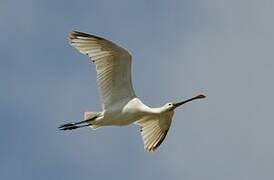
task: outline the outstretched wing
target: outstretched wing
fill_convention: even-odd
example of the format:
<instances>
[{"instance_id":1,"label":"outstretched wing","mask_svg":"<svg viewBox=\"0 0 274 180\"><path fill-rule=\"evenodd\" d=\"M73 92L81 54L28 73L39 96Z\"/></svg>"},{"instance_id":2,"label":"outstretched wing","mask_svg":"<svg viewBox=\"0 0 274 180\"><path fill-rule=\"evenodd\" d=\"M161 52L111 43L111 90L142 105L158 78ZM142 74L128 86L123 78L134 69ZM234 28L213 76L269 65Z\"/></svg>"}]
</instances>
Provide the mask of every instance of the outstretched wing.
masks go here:
<instances>
[{"instance_id":1,"label":"outstretched wing","mask_svg":"<svg viewBox=\"0 0 274 180\"><path fill-rule=\"evenodd\" d=\"M135 123L140 126L141 126L141 129L140 129L144 145L144 147L148 152L154 151L159 147L165 138L167 134L171 124L173 115L174 112L172 111L156 117L147 117L140 120Z\"/></svg>"},{"instance_id":2,"label":"outstretched wing","mask_svg":"<svg viewBox=\"0 0 274 180\"><path fill-rule=\"evenodd\" d=\"M103 105L103 109L107 109L111 106L120 101L127 100L134 98L135 94L133 88L131 78L131 56L128 51L110 41L100 37L80 32L73 31L70 35L70 44L82 53L88 55L92 61L96 66L97 76L97 80L101 96L101 100Z\"/></svg>"}]
</instances>

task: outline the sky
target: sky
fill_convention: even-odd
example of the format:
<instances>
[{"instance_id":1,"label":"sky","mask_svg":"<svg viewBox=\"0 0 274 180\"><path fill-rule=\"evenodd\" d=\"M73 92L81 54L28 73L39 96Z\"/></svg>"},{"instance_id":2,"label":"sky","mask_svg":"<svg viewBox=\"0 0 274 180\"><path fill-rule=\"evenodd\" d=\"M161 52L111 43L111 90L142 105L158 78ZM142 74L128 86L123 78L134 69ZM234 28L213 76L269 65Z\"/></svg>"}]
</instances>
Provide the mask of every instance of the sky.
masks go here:
<instances>
[{"instance_id":1,"label":"sky","mask_svg":"<svg viewBox=\"0 0 274 180\"><path fill-rule=\"evenodd\" d=\"M49 0L0 0L0 29L1 34L0 49L1 58L0 65L0 110L1 116L0 147L0 179L35 179L44 180L53 179L80 180L97 179L155 179L159 180L172 179L197 180L253 180L274 178L274 123L273 119L274 65L274 2L270 0L170 0L134 1L118 0L114 1L98 0L61 1ZM164 142L155 153L144 152L142 141L137 127L133 125L125 127L106 127L94 131L88 128L67 132L58 131L57 127L62 123L82 120L84 111L100 111L101 107L96 82L95 66L88 62L88 57L79 53L68 44L68 35L73 29L101 36L113 40L129 50L133 57L132 77L136 94L149 106L158 107L169 101L176 101L186 99L200 93L207 94L207 99L190 103L175 112L171 128Z\"/></svg>"}]
</instances>

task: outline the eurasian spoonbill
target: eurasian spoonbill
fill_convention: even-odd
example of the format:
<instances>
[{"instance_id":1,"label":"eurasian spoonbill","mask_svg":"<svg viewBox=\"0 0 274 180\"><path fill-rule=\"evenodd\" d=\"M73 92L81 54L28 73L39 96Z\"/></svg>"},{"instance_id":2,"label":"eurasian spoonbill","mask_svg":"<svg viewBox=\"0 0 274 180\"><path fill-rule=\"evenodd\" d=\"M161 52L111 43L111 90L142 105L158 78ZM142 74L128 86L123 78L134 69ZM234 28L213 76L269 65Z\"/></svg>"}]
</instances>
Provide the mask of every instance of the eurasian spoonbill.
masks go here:
<instances>
[{"instance_id":1,"label":"eurasian spoonbill","mask_svg":"<svg viewBox=\"0 0 274 180\"><path fill-rule=\"evenodd\" d=\"M94 128L116 125L121 126L128 125L133 123L139 125L145 149L148 151L152 151L156 150L165 138L171 124L173 115L176 108L188 102L198 99L204 98L207 96L201 94L187 100L175 103L170 102L161 107L153 108L147 106L136 96L132 86L131 75L131 56L127 50L108 40L97 36L75 31L70 34L70 44L82 53L88 55L92 62L96 64L97 80L101 96L102 106L102 112L84 112L84 121L64 124L59 127L60 130L70 130L88 126Z\"/></svg>"}]
</instances>

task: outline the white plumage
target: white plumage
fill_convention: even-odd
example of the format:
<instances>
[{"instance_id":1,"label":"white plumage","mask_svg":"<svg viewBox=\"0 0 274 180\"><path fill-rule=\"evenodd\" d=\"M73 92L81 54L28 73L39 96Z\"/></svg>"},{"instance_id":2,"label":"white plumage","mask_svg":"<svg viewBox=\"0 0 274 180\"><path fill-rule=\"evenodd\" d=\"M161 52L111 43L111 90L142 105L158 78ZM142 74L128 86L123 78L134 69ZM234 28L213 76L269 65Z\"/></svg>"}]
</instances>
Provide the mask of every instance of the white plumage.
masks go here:
<instances>
[{"instance_id":1,"label":"white plumage","mask_svg":"<svg viewBox=\"0 0 274 180\"><path fill-rule=\"evenodd\" d=\"M73 123L68 123L58 127L62 130L69 130L87 126L95 128L114 125L128 125L132 123L139 125L145 148L148 151L153 151L158 148L165 138L171 124L175 108L185 103L195 99L204 98L204 95L199 95L185 101L177 103L168 103L161 107L157 108L151 108L143 104L141 100L136 96L132 86L131 75L131 56L128 51L112 42L100 37L80 32L73 31L70 35L70 44L80 52L89 56L96 66L97 80L101 96L102 106L102 112L86 112L84 121Z\"/></svg>"}]
</instances>

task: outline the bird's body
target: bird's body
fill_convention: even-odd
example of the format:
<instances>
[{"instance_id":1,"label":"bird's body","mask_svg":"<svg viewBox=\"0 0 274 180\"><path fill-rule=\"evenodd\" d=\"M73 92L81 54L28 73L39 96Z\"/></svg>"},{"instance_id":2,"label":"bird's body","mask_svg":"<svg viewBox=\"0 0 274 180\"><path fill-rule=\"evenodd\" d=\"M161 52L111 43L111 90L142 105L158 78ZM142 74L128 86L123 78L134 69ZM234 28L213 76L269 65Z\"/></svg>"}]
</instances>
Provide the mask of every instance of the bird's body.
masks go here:
<instances>
[{"instance_id":1,"label":"bird's body","mask_svg":"<svg viewBox=\"0 0 274 180\"><path fill-rule=\"evenodd\" d=\"M148 115L147 108L138 98L134 98L127 102L119 103L111 108L102 112L102 119L100 120L98 120L98 124L95 121L94 124L98 125L106 126L113 125L118 125L122 126L123 125L127 125L131 124L139 119L143 116Z\"/></svg>"},{"instance_id":2,"label":"bird's body","mask_svg":"<svg viewBox=\"0 0 274 180\"><path fill-rule=\"evenodd\" d=\"M142 103L140 99L136 97L127 102L121 103L119 103L111 108L107 110L101 112L98 117L93 122L92 120L91 126L94 125L97 127L104 126L110 126L115 125L122 126L131 124L140 120L145 117L149 117L153 118L157 116L161 116L164 113L166 113L164 108L151 108Z\"/></svg>"},{"instance_id":3,"label":"bird's body","mask_svg":"<svg viewBox=\"0 0 274 180\"><path fill-rule=\"evenodd\" d=\"M204 98L204 95L199 95L185 101L177 103L168 103L161 107L155 108L151 108L145 105L135 94L131 80L131 56L128 51L112 42L100 37L75 31L70 34L70 44L84 54L87 54L96 65L97 76L97 80L101 96L102 104L102 112L86 112L84 121L73 123L68 123L58 127L62 130L69 130L87 126L94 128L117 125L118 126L125 126L133 123L140 126L145 149L149 151L153 151L158 148L164 139L170 127L175 108L190 101L197 99Z\"/></svg>"}]
</instances>

